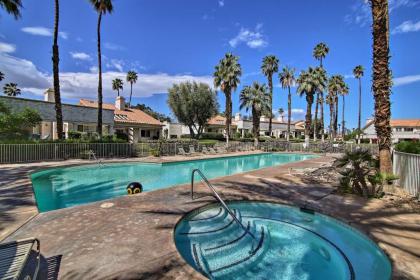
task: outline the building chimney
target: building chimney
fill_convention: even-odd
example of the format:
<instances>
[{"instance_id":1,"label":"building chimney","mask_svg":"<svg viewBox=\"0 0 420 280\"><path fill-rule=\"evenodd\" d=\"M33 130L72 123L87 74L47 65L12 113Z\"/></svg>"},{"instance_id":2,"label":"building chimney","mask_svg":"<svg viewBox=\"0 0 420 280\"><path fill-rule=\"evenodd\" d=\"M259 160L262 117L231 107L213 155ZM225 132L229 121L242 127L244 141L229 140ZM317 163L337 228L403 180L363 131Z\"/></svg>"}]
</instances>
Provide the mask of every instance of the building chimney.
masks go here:
<instances>
[{"instance_id":1,"label":"building chimney","mask_svg":"<svg viewBox=\"0 0 420 280\"><path fill-rule=\"evenodd\" d=\"M125 110L125 98L122 96L117 96L115 103L115 105L116 109L121 110Z\"/></svg>"},{"instance_id":2,"label":"building chimney","mask_svg":"<svg viewBox=\"0 0 420 280\"><path fill-rule=\"evenodd\" d=\"M44 101L51 102L55 102L54 89L51 88L47 89L44 93Z\"/></svg>"}]
</instances>

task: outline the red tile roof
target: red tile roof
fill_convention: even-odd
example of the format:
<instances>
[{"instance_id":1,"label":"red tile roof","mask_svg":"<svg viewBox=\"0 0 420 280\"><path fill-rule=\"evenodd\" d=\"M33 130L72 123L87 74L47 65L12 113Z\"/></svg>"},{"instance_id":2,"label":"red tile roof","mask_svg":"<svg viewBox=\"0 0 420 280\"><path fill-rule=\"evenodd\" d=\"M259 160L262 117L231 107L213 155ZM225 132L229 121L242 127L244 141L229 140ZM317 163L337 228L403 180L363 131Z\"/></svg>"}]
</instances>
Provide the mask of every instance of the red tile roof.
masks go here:
<instances>
[{"instance_id":1,"label":"red tile roof","mask_svg":"<svg viewBox=\"0 0 420 280\"><path fill-rule=\"evenodd\" d=\"M391 120L390 123L392 127L420 127L420 119L394 119L396 120Z\"/></svg>"},{"instance_id":2,"label":"red tile roof","mask_svg":"<svg viewBox=\"0 0 420 280\"><path fill-rule=\"evenodd\" d=\"M139 124L155 125L160 126L164 125L158 120L138 109L134 109L128 108L124 110L120 110L116 109L115 105L111 104L104 103L103 106L104 109L110 109L114 110L114 120L116 123ZM80 99L79 104L83 106L89 107L93 107L97 108L98 106L97 102L95 101L84 99Z\"/></svg>"}]
</instances>

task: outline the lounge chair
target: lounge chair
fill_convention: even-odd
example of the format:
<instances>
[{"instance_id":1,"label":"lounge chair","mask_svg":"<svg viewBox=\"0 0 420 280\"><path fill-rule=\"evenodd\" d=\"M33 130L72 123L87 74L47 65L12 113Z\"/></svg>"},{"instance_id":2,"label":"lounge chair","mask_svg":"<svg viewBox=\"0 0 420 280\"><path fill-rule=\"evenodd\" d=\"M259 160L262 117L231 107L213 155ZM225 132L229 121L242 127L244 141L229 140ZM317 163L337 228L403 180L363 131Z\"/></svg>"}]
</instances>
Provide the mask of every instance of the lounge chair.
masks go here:
<instances>
[{"instance_id":1,"label":"lounge chair","mask_svg":"<svg viewBox=\"0 0 420 280\"><path fill-rule=\"evenodd\" d=\"M0 279L36 279L39 270L40 264L40 243L38 239L32 238L30 239L26 239L0 244ZM32 275L28 275L29 271L28 272L24 271L25 266L30 258L29 257L36 243L36 267Z\"/></svg>"},{"instance_id":2,"label":"lounge chair","mask_svg":"<svg viewBox=\"0 0 420 280\"><path fill-rule=\"evenodd\" d=\"M205 154L211 154L211 153L206 146L202 146L202 152Z\"/></svg>"},{"instance_id":3,"label":"lounge chair","mask_svg":"<svg viewBox=\"0 0 420 280\"><path fill-rule=\"evenodd\" d=\"M189 148L189 153L193 155L197 154L198 152L195 151L195 147L192 145L190 145Z\"/></svg>"},{"instance_id":4,"label":"lounge chair","mask_svg":"<svg viewBox=\"0 0 420 280\"><path fill-rule=\"evenodd\" d=\"M217 154L216 150L212 147L210 147L207 149L211 152L209 153L216 154Z\"/></svg>"},{"instance_id":5,"label":"lounge chair","mask_svg":"<svg viewBox=\"0 0 420 280\"><path fill-rule=\"evenodd\" d=\"M184 152L186 151L182 148L184 147L178 147L178 154L185 156L191 155L189 154L191 153Z\"/></svg>"}]
</instances>

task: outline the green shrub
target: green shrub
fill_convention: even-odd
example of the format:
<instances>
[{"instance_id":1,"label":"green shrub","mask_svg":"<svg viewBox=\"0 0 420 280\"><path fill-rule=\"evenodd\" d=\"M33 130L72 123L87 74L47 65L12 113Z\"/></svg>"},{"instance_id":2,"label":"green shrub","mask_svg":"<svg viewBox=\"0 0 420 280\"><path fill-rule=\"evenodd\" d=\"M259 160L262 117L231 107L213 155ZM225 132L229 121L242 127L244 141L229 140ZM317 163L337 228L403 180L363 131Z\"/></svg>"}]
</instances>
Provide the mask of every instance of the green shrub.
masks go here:
<instances>
[{"instance_id":1,"label":"green shrub","mask_svg":"<svg viewBox=\"0 0 420 280\"><path fill-rule=\"evenodd\" d=\"M225 139L224 135L220 133L203 133L200 138L203 139L209 139L213 140L224 141Z\"/></svg>"},{"instance_id":2,"label":"green shrub","mask_svg":"<svg viewBox=\"0 0 420 280\"><path fill-rule=\"evenodd\" d=\"M200 139L199 142L202 145L214 145L218 143L218 141L217 140L209 139Z\"/></svg>"},{"instance_id":3,"label":"green shrub","mask_svg":"<svg viewBox=\"0 0 420 280\"><path fill-rule=\"evenodd\" d=\"M69 131L68 134L68 139L81 139L82 135L82 133L78 131Z\"/></svg>"},{"instance_id":4,"label":"green shrub","mask_svg":"<svg viewBox=\"0 0 420 280\"><path fill-rule=\"evenodd\" d=\"M420 154L420 142L408 141L402 141L395 146L395 150L399 151L400 152L416 154Z\"/></svg>"}]
</instances>

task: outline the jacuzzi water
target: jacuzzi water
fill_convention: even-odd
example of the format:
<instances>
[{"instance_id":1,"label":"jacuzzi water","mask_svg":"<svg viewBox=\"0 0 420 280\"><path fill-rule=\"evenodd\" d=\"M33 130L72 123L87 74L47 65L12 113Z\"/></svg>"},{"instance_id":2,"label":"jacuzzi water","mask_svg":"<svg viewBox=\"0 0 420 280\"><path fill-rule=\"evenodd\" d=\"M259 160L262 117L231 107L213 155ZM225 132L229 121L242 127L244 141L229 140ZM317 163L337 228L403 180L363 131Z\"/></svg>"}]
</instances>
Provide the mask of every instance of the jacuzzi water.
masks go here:
<instances>
[{"instance_id":1,"label":"jacuzzi water","mask_svg":"<svg viewBox=\"0 0 420 280\"><path fill-rule=\"evenodd\" d=\"M114 163L99 165L88 165L49 169L31 174L32 182L39 211L42 212L84 204L120 196L126 195L126 186L131 182L140 182L143 186L143 191L150 191L169 187L190 182L192 170L198 168L210 179L262 168L304 160L317 157L313 155L277 153L264 153L248 155L205 159L166 163L143 163L139 162L123 163Z\"/></svg>"},{"instance_id":2,"label":"jacuzzi water","mask_svg":"<svg viewBox=\"0 0 420 280\"><path fill-rule=\"evenodd\" d=\"M177 248L184 259L195 269L210 279L288 279L317 279L321 280L340 279L359 279L357 280L391 279L391 264L387 257L377 245L360 232L341 222L330 217L316 213L305 212L298 208L271 203L255 202L229 202L229 206L240 220L251 232L255 239L238 225L219 204L213 204L191 212L180 221L175 229L174 237Z\"/></svg>"}]
</instances>

